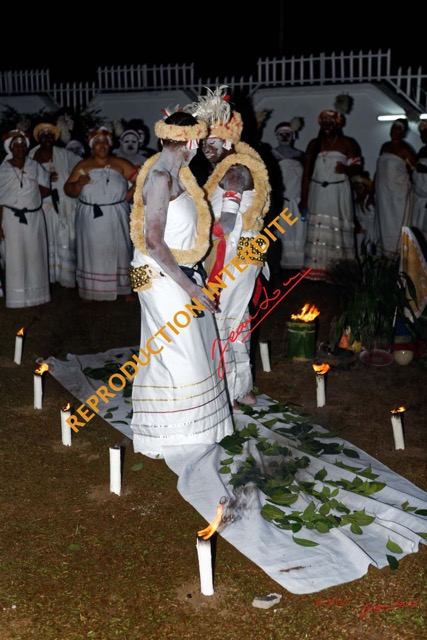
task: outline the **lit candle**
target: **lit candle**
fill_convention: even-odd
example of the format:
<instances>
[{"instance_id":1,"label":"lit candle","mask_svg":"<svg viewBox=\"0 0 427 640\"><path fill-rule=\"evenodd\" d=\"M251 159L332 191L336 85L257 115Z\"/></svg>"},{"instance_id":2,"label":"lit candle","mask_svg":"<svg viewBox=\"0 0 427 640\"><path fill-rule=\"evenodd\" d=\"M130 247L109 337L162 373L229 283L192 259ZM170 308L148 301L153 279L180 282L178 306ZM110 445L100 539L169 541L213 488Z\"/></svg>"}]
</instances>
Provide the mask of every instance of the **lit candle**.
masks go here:
<instances>
[{"instance_id":1,"label":"lit candle","mask_svg":"<svg viewBox=\"0 0 427 640\"><path fill-rule=\"evenodd\" d=\"M17 332L15 340L15 345L14 362L19 365L21 364L22 352L23 346L24 328L22 328Z\"/></svg>"},{"instance_id":2,"label":"lit candle","mask_svg":"<svg viewBox=\"0 0 427 640\"><path fill-rule=\"evenodd\" d=\"M109 451L110 453L110 492L115 493L120 496L121 492L121 448L118 444L114 447L110 447Z\"/></svg>"},{"instance_id":3,"label":"lit candle","mask_svg":"<svg viewBox=\"0 0 427 640\"><path fill-rule=\"evenodd\" d=\"M71 446L72 441L71 436L71 428L66 419L71 416L71 403L66 403L68 404L61 409L61 426L62 444L66 446Z\"/></svg>"},{"instance_id":4,"label":"lit candle","mask_svg":"<svg viewBox=\"0 0 427 640\"><path fill-rule=\"evenodd\" d=\"M392 424L395 447L396 450L401 449L405 449L404 439L403 432L402 417L406 407L399 407L399 408L391 410L391 420Z\"/></svg>"},{"instance_id":5,"label":"lit candle","mask_svg":"<svg viewBox=\"0 0 427 640\"><path fill-rule=\"evenodd\" d=\"M38 368L34 370L34 409L42 409L42 404L43 390L42 386L43 378L43 373L49 370L49 366L43 362Z\"/></svg>"},{"instance_id":6,"label":"lit candle","mask_svg":"<svg viewBox=\"0 0 427 640\"><path fill-rule=\"evenodd\" d=\"M330 364L319 364L321 365L312 364L313 368L316 373L317 402L317 407L323 407L325 404L325 375L330 369Z\"/></svg>"},{"instance_id":7,"label":"lit candle","mask_svg":"<svg viewBox=\"0 0 427 640\"><path fill-rule=\"evenodd\" d=\"M271 372L269 353L269 346L267 342L260 342L260 352L263 370L265 372Z\"/></svg>"},{"instance_id":8,"label":"lit candle","mask_svg":"<svg viewBox=\"0 0 427 640\"><path fill-rule=\"evenodd\" d=\"M211 551L211 538L205 539L198 536L196 545L198 557L201 591L202 595L210 596L214 594L213 583L212 554Z\"/></svg>"}]
</instances>

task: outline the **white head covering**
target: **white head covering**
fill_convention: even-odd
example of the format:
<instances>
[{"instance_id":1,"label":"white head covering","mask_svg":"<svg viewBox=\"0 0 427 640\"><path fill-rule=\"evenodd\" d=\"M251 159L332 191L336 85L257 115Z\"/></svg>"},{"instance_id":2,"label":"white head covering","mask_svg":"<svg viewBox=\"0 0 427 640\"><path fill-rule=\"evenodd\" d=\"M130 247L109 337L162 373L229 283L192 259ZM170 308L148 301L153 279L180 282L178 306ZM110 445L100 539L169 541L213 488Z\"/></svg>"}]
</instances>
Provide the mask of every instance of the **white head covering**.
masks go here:
<instances>
[{"instance_id":1,"label":"white head covering","mask_svg":"<svg viewBox=\"0 0 427 640\"><path fill-rule=\"evenodd\" d=\"M28 149L30 143L27 137L23 131L16 129L8 132L7 137L4 141L4 148L6 152L6 156L5 159L9 159L13 157L10 149L12 143L14 139L21 137L25 140Z\"/></svg>"}]
</instances>

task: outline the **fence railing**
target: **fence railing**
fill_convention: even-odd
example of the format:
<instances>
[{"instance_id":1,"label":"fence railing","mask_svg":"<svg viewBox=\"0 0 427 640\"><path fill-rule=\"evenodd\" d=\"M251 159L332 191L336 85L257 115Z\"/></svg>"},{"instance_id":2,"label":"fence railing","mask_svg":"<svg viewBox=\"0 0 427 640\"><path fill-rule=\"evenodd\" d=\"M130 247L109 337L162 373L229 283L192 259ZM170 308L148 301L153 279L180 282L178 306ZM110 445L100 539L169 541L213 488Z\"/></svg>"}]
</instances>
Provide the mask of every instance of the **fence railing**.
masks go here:
<instances>
[{"instance_id":1,"label":"fence railing","mask_svg":"<svg viewBox=\"0 0 427 640\"><path fill-rule=\"evenodd\" d=\"M391 68L391 50L385 52L377 51L323 54L287 58L271 58L258 60L255 74L248 77L220 77L203 79L195 77L194 64L113 66L98 68L96 81L75 83L50 83L49 71L8 71L0 73L0 95L33 94L49 94L59 108L66 107L85 110L98 93L107 92L115 93L141 91L188 90L197 95L204 87L225 84L232 90L237 88L246 90L249 94L260 88L364 82L384 82L409 101L414 108L425 111L427 107L427 75L422 73L421 66L414 74L410 68L404 73L400 67L394 74Z\"/></svg>"}]
</instances>

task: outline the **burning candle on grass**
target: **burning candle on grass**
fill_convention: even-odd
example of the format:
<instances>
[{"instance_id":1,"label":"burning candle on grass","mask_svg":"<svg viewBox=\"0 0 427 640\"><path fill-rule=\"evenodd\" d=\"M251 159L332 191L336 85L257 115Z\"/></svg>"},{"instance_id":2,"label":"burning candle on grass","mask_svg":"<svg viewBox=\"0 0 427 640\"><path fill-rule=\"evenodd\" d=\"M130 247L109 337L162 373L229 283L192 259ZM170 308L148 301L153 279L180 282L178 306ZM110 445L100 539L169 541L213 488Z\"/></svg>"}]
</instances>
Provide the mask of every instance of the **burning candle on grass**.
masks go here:
<instances>
[{"instance_id":1,"label":"burning candle on grass","mask_svg":"<svg viewBox=\"0 0 427 640\"><path fill-rule=\"evenodd\" d=\"M42 363L39 367L34 370L34 409L42 409L43 387L43 374L50 369L46 363Z\"/></svg>"},{"instance_id":2,"label":"burning candle on grass","mask_svg":"<svg viewBox=\"0 0 427 640\"><path fill-rule=\"evenodd\" d=\"M405 449L404 439L403 432L403 422L402 418L406 408L402 406L395 409L391 410L391 420L392 424L394 441L396 450L401 449Z\"/></svg>"},{"instance_id":3,"label":"burning candle on grass","mask_svg":"<svg viewBox=\"0 0 427 640\"><path fill-rule=\"evenodd\" d=\"M218 505L216 515L213 521L205 529L198 531L196 544L199 564L199 569L201 588L201 592L203 595L210 596L214 594L213 581L213 569L212 560L211 537L218 529L222 520L223 506L223 502Z\"/></svg>"},{"instance_id":4,"label":"burning candle on grass","mask_svg":"<svg viewBox=\"0 0 427 640\"><path fill-rule=\"evenodd\" d=\"M317 401L317 407L323 407L325 404L325 375L330 369L330 364L319 364L321 365L312 364L313 368L316 374Z\"/></svg>"},{"instance_id":5,"label":"burning candle on grass","mask_svg":"<svg viewBox=\"0 0 427 640\"><path fill-rule=\"evenodd\" d=\"M72 439L71 438L71 428L66 419L71 416L71 404L67 403L61 410L61 426L62 444L66 446L71 446Z\"/></svg>"},{"instance_id":6,"label":"burning candle on grass","mask_svg":"<svg viewBox=\"0 0 427 640\"><path fill-rule=\"evenodd\" d=\"M14 362L19 365L21 364L23 345L24 333L24 329L23 327L16 333L15 343Z\"/></svg>"}]
</instances>

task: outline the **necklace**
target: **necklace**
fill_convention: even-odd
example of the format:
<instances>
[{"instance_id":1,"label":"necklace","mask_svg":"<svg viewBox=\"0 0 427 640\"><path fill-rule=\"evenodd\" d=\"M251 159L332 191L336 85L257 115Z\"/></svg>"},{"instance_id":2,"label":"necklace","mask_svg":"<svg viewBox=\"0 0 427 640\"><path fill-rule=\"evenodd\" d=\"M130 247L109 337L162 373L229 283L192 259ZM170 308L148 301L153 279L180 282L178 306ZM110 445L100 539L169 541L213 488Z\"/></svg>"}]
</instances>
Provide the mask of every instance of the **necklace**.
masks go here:
<instances>
[{"instance_id":1,"label":"necklace","mask_svg":"<svg viewBox=\"0 0 427 640\"><path fill-rule=\"evenodd\" d=\"M25 172L23 167L20 171L20 172L16 169L14 165L11 165L16 176L20 184L20 188L24 187L23 186L23 178Z\"/></svg>"}]
</instances>

